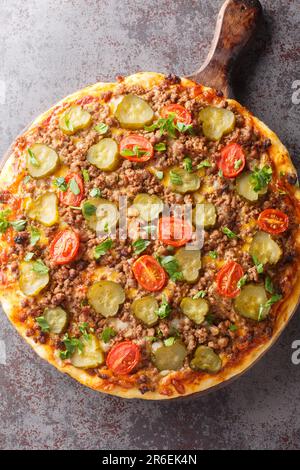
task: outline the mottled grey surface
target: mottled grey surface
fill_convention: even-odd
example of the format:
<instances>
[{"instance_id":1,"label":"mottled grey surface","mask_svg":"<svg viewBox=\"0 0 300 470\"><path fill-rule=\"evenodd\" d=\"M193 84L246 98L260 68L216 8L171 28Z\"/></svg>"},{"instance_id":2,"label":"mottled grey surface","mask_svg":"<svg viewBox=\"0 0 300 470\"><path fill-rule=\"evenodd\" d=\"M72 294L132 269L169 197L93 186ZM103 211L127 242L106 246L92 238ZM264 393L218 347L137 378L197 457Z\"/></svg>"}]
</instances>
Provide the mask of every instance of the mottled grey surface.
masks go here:
<instances>
[{"instance_id":1,"label":"mottled grey surface","mask_svg":"<svg viewBox=\"0 0 300 470\"><path fill-rule=\"evenodd\" d=\"M97 394L58 372L37 357L17 334L2 313L0 317L0 340L6 341L7 365L0 359L0 448L11 449L116 449L194 449L229 448L300 449L300 367L291 364L291 343L300 338L299 311L273 349L250 371L225 389L195 400L165 403L130 402ZM182 75L192 72L204 58L213 34L215 16L222 1L188 0L0 0L0 154L31 119L65 95L97 80L111 80L119 73L129 74L141 70L172 72ZM299 165L299 135L300 105L292 105L292 83L300 77L299 0L264 0L266 28L259 33L253 52L242 61L236 80L238 98L275 130L286 144Z\"/></svg>"}]
</instances>

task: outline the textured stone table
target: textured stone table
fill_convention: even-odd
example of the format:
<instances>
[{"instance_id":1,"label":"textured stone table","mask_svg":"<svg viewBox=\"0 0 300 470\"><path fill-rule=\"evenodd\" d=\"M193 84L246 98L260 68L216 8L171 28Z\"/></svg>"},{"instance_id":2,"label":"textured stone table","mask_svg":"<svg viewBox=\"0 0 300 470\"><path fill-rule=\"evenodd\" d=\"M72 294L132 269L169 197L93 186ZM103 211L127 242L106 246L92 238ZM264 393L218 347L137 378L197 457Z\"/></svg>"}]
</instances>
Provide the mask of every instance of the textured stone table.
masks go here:
<instances>
[{"instance_id":1,"label":"textured stone table","mask_svg":"<svg viewBox=\"0 0 300 470\"><path fill-rule=\"evenodd\" d=\"M0 319L0 353L5 342L7 356L5 365L0 363L0 448L13 449L98 449L179 449L244 448L291 449L300 448L300 367L291 363L292 342L300 338L299 311L277 343L258 364L237 381L217 392L191 401L163 403L130 402L104 396L83 387L38 358L17 334L1 312ZM112 80L116 74L127 74L142 70L173 72L182 75L189 73L204 59L214 31L214 19L222 1L185 0L0 0L0 154L28 122L63 96L87 84L102 80ZM242 60L236 78L236 96L276 131L288 147L299 167L299 134L300 106L292 103L292 83L300 77L299 0L261 0L265 8L266 26L258 35L253 51Z\"/></svg>"}]
</instances>

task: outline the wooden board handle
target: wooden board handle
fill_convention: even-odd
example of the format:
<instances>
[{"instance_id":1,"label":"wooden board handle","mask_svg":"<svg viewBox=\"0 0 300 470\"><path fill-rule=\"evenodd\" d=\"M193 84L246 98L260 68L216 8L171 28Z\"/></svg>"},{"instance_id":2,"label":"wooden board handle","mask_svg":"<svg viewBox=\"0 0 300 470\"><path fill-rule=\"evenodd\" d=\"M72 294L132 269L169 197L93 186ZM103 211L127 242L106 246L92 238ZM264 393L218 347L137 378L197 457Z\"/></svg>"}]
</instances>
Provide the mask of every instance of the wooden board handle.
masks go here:
<instances>
[{"instance_id":1,"label":"wooden board handle","mask_svg":"<svg viewBox=\"0 0 300 470\"><path fill-rule=\"evenodd\" d=\"M188 77L193 80L204 85L212 87L223 92L226 97L230 97L232 94L230 82L230 74L234 61L247 44L254 33L262 15L262 6L258 0L227 0L223 5L219 13L214 37L212 45L206 61L197 72Z\"/></svg>"}]
</instances>

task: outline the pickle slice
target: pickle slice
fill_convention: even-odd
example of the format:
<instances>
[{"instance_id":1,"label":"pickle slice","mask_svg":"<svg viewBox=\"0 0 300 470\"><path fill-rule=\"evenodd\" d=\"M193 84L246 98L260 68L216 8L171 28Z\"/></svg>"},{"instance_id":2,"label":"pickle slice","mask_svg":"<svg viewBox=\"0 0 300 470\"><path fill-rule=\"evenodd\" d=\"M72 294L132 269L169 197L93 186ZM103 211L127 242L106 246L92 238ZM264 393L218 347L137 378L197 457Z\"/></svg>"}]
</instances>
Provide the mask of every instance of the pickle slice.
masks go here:
<instances>
[{"instance_id":1,"label":"pickle slice","mask_svg":"<svg viewBox=\"0 0 300 470\"><path fill-rule=\"evenodd\" d=\"M50 333L58 334L62 333L65 329L67 325L68 320L68 316L65 310L60 307L55 307L57 308L46 308L43 315L49 326L49 329Z\"/></svg>"},{"instance_id":2,"label":"pickle slice","mask_svg":"<svg viewBox=\"0 0 300 470\"><path fill-rule=\"evenodd\" d=\"M77 131L85 129L91 124L92 118L89 112L85 111L81 106L76 105L69 108L66 112L62 114L59 120L59 126L63 133L67 135L74 135Z\"/></svg>"},{"instance_id":3,"label":"pickle slice","mask_svg":"<svg viewBox=\"0 0 300 470\"><path fill-rule=\"evenodd\" d=\"M80 340L83 345L83 352L77 349L70 359L73 366L84 369L95 368L99 366L104 363L104 355L101 349L100 344L98 338L94 335L89 334L88 337L81 337Z\"/></svg>"},{"instance_id":4,"label":"pickle slice","mask_svg":"<svg viewBox=\"0 0 300 470\"><path fill-rule=\"evenodd\" d=\"M100 314L106 318L115 316L119 309L120 304L124 303L125 299L125 294L123 289L120 284L112 281L103 280L95 283L88 289L87 297L90 304L98 314Z\"/></svg>"},{"instance_id":5,"label":"pickle slice","mask_svg":"<svg viewBox=\"0 0 300 470\"><path fill-rule=\"evenodd\" d=\"M136 318L140 320L148 326L152 326L156 323L158 319L157 312L159 306L157 301L154 296L150 295L134 300L131 306L132 311Z\"/></svg>"},{"instance_id":6,"label":"pickle slice","mask_svg":"<svg viewBox=\"0 0 300 470\"><path fill-rule=\"evenodd\" d=\"M259 231L255 235L250 246L249 251L251 256L257 259L259 263L266 264L266 263L275 264L278 262L282 254L282 251L280 247L271 237L271 235L265 232Z\"/></svg>"},{"instance_id":7,"label":"pickle slice","mask_svg":"<svg viewBox=\"0 0 300 470\"><path fill-rule=\"evenodd\" d=\"M216 141L220 140L224 135L228 134L234 130L235 126L235 116L233 112L227 109L214 107L209 106L200 111L199 116L199 120L202 121L203 132L206 137L211 140Z\"/></svg>"},{"instance_id":8,"label":"pickle slice","mask_svg":"<svg viewBox=\"0 0 300 470\"><path fill-rule=\"evenodd\" d=\"M239 195L248 200L252 202L256 201L258 200L260 195L266 194L267 190L268 192L268 187L264 188L258 192L254 191L253 186L251 182L251 172L246 172L241 175L237 178L236 185L236 190Z\"/></svg>"},{"instance_id":9,"label":"pickle slice","mask_svg":"<svg viewBox=\"0 0 300 470\"><path fill-rule=\"evenodd\" d=\"M59 218L58 210L57 197L55 193L50 192L46 192L40 196L34 201L32 201L28 209L28 217L41 223L46 226L51 226L57 223Z\"/></svg>"},{"instance_id":10,"label":"pickle slice","mask_svg":"<svg viewBox=\"0 0 300 470\"><path fill-rule=\"evenodd\" d=\"M169 346L164 346L160 347L153 352L153 361L155 365L160 371L167 370L178 370L183 367L183 363L187 355L187 351L185 346L179 341Z\"/></svg>"},{"instance_id":11,"label":"pickle slice","mask_svg":"<svg viewBox=\"0 0 300 470\"><path fill-rule=\"evenodd\" d=\"M167 187L173 191L178 193L183 194L196 191L200 188L200 177L195 173L190 173L179 167L175 167L177 168L170 169L167 174L166 179L166 183Z\"/></svg>"},{"instance_id":12,"label":"pickle slice","mask_svg":"<svg viewBox=\"0 0 300 470\"><path fill-rule=\"evenodd\" d=\"M206 228L210 228L214 226L216 222L217 213L214 204L206 202L202 202L204 203L197 204L197 206L192 210L193 223L197 226Z\"/></svg>"},{"instance_id":13,"label":"pickle slice","mask_svg":"<svg viewBox=\"0 0 300 470\"><path fill-rule=\"evenodd\" d=\"M180 308L187 317L199 325L203 323L207 314L209 310L209 305L207 301L203 299L199 298L200 299L195 299L188 297L182 299L180 304Z\"/></svg>"},{"instance_id":14,"label":"pickle slice","mask_svg":"<svg viewBox=\"0 0 300 470\"><path fill-rule=\"evenodd\" d=\"M214 352L212 348L205 346L200 345L196 350L194 357L190 363L190 367L195 370L199 370L204 371L211 373L217 373L221 369L222 365L222 361L220 357Z\"/></svg>"},{"instance_id":15,"label":"pickle slice","mask_svg":"<svg viewBox=\"0 0 300 470\"><path fill-rule=\"evenodd\" d=\"M242 288L241 292L234 302L234 306L237 312L242 316L256 321L265 319L270 311L270 307L266 307L261 310L261 306L264 306L268 300L265 289L262 285L252 284L248 284Z\"/></svg>"},{"instance_id":16,"label":"pickle slice","mask_svg":"<svg viewBox=\"0 0 300 470\"><path fill-rule=\"evenodd\" d=\"M117 224L119 217L119 213L117 208L115 204L105 199L101 198L92 198L83 202L82 207L84 216L90 228L101 233L110 233L114 229ZM91 211L88 211L84 208L93 206L95 208Z\"/></svg>"},{"instance_id":17,"label":"pickle slice","mask_svg":"<svg viewBox=\"0 0 300 470\"><path fill-rule=\"evenodd\" d=\"M33 178L40 178L45 177L53 173L57 168L59 164L59 158L57 154L53 149L48 146L43 144L38 143L33 145L28 149L27 154L27 161L26 165L29 173Z\"/></svg>"},{"instance_id":18,"label":"pickle slice","mask_svg":"<svg viewBox=\"0 0 300 470\"><path fill-rule=\"evenodd\" d=\"M180 271L182 274L184 279L188 282L192 283L196 282L199 276L199 271L201 267L201 250L188 250L183 247L176 251L175 257L179 265Z\"/></svg>"},{"instance_id":19,"label":"pickle slice","mask_svg":"<svg viewBox=\"0 0 300 470\"><path fill-rule=\"evenodd\" d=\"M150 124L154 117L154 113L152 109L146 101L136 95L128 94L123 97L120 103L119 103L115 112L115 116L118 120L123 128L134 129L138 129Z\"/></svg>"},{"instance_id":20,"label":"pickle slice","mask_svg":"<svg viewBox=\"0 0 300 470\"><path fill-rule=\"evenodd\" d=\"M98 144L94 145L88 150L87 159L90 163L94 165L98 168L103 171L112 171L117 167L119 159L118 158L118 146L115 140L111 138L103 138Z\"/></svg>"},{"instance_id":21,"label":"pickle slice","mask_svg":"<svg viewBox=\"0 0 300 470\"><path fill-rule=\"evenodd\" d=\"M49 276L48 272L46 273L41 273L34 270L35 265L36 261L24 261L19 264L19 283L20 289L25 295L30 296L34 296L38 295L41 290L49 283Z\"/></svg>"},{"instance_id":22,"label":"pickle slice","mask_svg":"<svg viewBox=\"0 0 300 470\"><path fill-rule=\"evenodd\" d=\"M138 210L141 218L147 222L148 222L157 218L159 214L163 211L163 201L159 197L155 195L151 195L144 193L139 193L135 198L133 202L134 207Z\"/></svg>"}]
</instances>

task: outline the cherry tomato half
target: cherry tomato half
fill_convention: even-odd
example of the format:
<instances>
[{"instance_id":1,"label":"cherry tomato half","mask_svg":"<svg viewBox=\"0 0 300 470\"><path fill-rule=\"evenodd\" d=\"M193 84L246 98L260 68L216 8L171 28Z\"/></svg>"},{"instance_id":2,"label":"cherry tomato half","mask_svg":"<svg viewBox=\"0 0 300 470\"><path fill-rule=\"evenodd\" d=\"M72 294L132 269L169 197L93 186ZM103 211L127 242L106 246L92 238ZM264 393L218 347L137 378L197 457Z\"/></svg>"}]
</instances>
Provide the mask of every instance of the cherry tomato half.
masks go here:
<instances>
[{"instance_id":1,"label":"cherry tomato half","mask_svg":"<svg viewBox=\"0 0 300 470\"><path fill-rule=\"evenodd\" d=\"M221 269L218 273L216 277L217 287L218 292L222 295L229 298L234 298L241 292L237 285L239 280L243 277L244 273L242 267L237 263L233 261L228 261Z\"/></svg>"},{"instance_id":2,"label":"cherry tomato half","mask_svg":"<svg viewBox=\"0 0 300 470\"><path fill-rule=\"evenodd\" d=\"M171 217L162 217L158 223L158 234L159 240L168 245L176 247L179 247L184 245L190 241L192 237L192 226L188 223L179 218Z\"/></svg>"},{"instance_id":3,"label":"cherry tomato half","mask_svg":"<svg viewBox=\"0 0 300 470\"><path fill-rule=\"evenodd\" d=\"M76 256L78 252L80 241L79 237L73 230L69 229L65 229L57 233L57 234L50 244L50 256L55 264L60 265L66 264L72 261Z\"/></svg>"},{"instance_id":4,"label":"cherry tomato half","mask_svg":"<svg viewBox=\"0 0 300 470\"><path fill-rule=\"evenodd\" d=\"M240 174L243 170L246 162L244 150L239 144L234 143L226 146L221 152L221 157L218 164L219 168L223 172L224 177L229 178L233 178Z\"/></svg>"},{"instance_id":5,"label":"cherry tomato half","mask_svg":"<svg viewBox=\"0 0 300 470\"><path fill-rule=\"evenodd\" d=\"M162 118L166 119L170 114L174 114L175 116L175 123L179 122L188 125L192 123L192 117L189 111L184 107L178 104L171 104L162 108L161 112L160 113Z\"/></svg>"},{"instance_id":6,"label":"cherry tomato half","mask_svg":"<svg viewBox=\"0 0 300 470\"><path fill-rule=\"evenodd\" d=\"M143 255L134 262L132 269L135 277L138 282L144 289L148 291L153 292L161 290L164 286L167 278L166 273L155 258L151 256L147 255Z\"/></svg>"},{"instance_id":7,"label":"cherry tomato half","mask_svg":"<svg viewBox=\"0 0 300 470\"><path fill-rule=\"evenodd\" d=\"M120 155L124 158L129 160L133 162L145 162L152 158L154 153L153 147L149 140L142 136L137 134L130 134L122 139L120 143Z\"/></svg>"},{"instance_id":8,"label":"cherry tomato half","mask_svg":"<svg viewBox=\"0 0 300 470\"><path fill-rule=\"evenodd\" d=\"M138 363L140 360L140 351L138 346L134 343L130 341L124 341L112 347L107 356L106 363L107 367L112 370L115 374L122 375L126 375L130 373Z\"/></svg>"},{"instance_id":9,"label":"cherry tomato half","mask_svg":"<svg viewBox=\"0 0 300 470\"><path fill-rule=\"evenodd\" d=\"M59 196L60 202L64 205L69 206L73 206L78 207L84 197L84 188L83 181L80 175L76 173L71 173L66 176L65 181L68 185L67 191L60 191ZM72 184L72 180L75 182ZM70 184L72 185L70 188Z\"/></svg>"},{"instance_id":10,"label":"cherry tomato half","mask_svg":"<svg viewBox=\"0 0 300 470\"><path fill-rule=\"evenodd\" d=\"M259 216L257 222L258 225L262 230L271 234L278 234L283 232L287 230L289 223L289 219L287 215L280 210L272 209L265 209Z\"/></svg>"}]
</instances>

